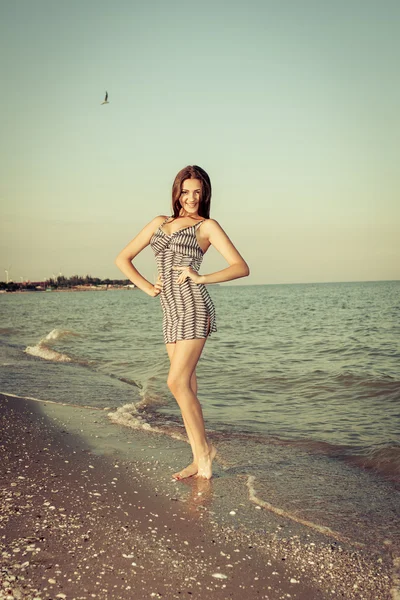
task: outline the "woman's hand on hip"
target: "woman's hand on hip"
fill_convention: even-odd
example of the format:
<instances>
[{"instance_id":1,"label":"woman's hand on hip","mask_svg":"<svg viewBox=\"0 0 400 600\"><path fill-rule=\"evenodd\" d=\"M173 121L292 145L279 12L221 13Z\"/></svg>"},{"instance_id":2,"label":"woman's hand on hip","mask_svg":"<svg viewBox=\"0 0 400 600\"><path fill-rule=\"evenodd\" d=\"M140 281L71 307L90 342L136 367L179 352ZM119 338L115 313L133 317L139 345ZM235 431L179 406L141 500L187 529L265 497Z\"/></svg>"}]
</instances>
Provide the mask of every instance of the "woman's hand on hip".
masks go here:
<instances>
[{"instance_id":1,"label":"woman's hand on hip","mask_svg":"<svg viewBox=\"0 0 400 600\"><path fill-rule=\"evenodd\" d=\"M202 282L202 276L190 266L173 266L172 269L177 271L181 271L176 281L179 284L184 282L188 278L192 279L194 283L198 284Z\"/></svg>"},{"instance_id":2,"label":"woman's hand on hip","mask_svg":"<svg viewBox=\"0 0 400 600\"><path fill-rule=\"evenodd\" d=\"M162 276L158 275L157 279L152 289L149 294L151 297L155 297L159 295L161 293L163 286Z\"/></svg>"}]
</instances>

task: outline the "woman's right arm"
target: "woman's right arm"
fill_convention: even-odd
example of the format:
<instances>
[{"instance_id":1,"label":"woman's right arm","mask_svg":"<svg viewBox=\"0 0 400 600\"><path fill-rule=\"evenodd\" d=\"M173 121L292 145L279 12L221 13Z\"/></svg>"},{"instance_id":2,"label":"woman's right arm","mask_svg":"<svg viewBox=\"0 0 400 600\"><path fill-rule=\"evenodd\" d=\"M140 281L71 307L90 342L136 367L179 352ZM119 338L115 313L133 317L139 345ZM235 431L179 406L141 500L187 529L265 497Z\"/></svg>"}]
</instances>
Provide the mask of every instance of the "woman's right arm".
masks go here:
<instances>
[{"instance_id":1,"label":"woman's right arm","mask_svg":"<svg viewBox=\"0 0 400 600\"><path fill-rule=\"evenodd\" d=\"M125 276L137 287L152 297L156 296L160 293L159 284L153 285L143 277L133 265L132 261L143 249L149 245L152 236L156 230L167 217L162 216L158 216L145 226L136 237L131 240L128 244L118 255L115 260L115 263Z\"/></svg>"}]
</instances>

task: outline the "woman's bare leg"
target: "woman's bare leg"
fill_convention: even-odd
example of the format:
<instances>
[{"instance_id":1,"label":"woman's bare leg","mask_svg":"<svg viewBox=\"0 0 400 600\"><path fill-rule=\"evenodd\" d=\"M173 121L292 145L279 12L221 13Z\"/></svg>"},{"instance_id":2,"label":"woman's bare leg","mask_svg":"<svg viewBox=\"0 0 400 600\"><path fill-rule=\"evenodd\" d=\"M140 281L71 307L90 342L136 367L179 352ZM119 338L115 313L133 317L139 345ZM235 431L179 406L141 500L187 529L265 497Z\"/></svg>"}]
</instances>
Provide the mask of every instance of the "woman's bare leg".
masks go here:
<instances>
[{"instance_id":1,"label":"woman's bare leg","mask_svg":"<svg viewBox=\"0 0 400 600\"><path fill-rule=\"evenodd\" d=\"M205 343L206 338L201 339L183 340L176 342L174 350L170 357L171 365L168 380L168 386L179 404L184 421L192 447L193 454L196 462L198 475L209 479L212 475L212 461L216 452L214 446L208 442L206 435L203 416L201 406L191 386L191 380ZM194 470L194 463L192 463L190 471ZM185 476L191 476L185 473Z\"/></svg>"},{"instance_id":2,"label":"woman's bare leg","mask_svg":"<svg viewBox=\"0 0 400 600\"><path fill-rule=\"evenodd\" d=\"M186 420L182 414L185 428L188 436L189 442L191 446L193 457L192 463L185 468L178 472L171 475L176 479L181 479L192 476L196 474L198 469L197 466L196 448L195 447L193 436ZM196 372L194 371L192 374L190 382L190 386L194 394L197 396L197 391L198 389ZM167 351L171 362L175 347L174 343L166 344Z\"/></svg>"},{"instance_id":3,"label":"woman's bare leg","mask_svg":"<svg viewBox=\"0 0 400 600\"><path fill-rule=\"evenodd\" d=\"M192 451L193 456L193 460L196 464L197 455L196 457L196 449L195 447L193 435L187 422L184 416L182 415L186 431L187 431L188 436ZM198 389L196 373L194 371L193 373L190 382L190 387L196 397Z\"/></svg>"},{"instance_id":4,"label":"woman's bare leg","mask_svg":"<svg viewBox=\"0 0 400 600\"><path fill-rule=\"evenodd\" d=\"M197 473L198 469L196 450L193 435L188 423L182 413L183 420L188 437L191 447L193 456L193 460L191 464L190 464L185 468L172 475L175 479L181 479L195 475ZM192 385L191 386L192 391L194 391Z\"/></svg>"}]
</instances>

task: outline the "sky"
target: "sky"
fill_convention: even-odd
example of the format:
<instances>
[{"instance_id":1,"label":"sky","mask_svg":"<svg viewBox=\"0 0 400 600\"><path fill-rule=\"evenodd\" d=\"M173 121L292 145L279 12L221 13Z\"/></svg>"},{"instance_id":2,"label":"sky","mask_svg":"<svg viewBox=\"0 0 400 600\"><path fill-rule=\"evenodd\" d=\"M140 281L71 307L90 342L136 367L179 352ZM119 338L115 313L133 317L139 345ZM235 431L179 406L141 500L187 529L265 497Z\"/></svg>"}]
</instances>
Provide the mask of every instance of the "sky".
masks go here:
<instances>
[{"instance_id":1,"label":"sky","mask_svg":"<svg viewBox=\"0 0 400 600\"><path fill-rule=\"evenodd\" d=\"M227 283L240 285L400 279L400 171L399 167L400 107L400 3L389 0L302 0L192 1L74 0L59 3L53 0L2 0L0 7L0 125L1 279L6 280L5 269L13 281L40 280L57 275L90 275L103 278L125 278L114 264L115 256L154 216L171 214L171 189L176 173L187 164L198 164L208 172L212 183L211 217L217 220L251 268L249 277ZM152 282L156 268L150 246L133 260L140 272ZM211 273L229 265L212 246L205 256L200 273ZM110 104L100 105L107 89Z\"/></svg>"}]
</instances>

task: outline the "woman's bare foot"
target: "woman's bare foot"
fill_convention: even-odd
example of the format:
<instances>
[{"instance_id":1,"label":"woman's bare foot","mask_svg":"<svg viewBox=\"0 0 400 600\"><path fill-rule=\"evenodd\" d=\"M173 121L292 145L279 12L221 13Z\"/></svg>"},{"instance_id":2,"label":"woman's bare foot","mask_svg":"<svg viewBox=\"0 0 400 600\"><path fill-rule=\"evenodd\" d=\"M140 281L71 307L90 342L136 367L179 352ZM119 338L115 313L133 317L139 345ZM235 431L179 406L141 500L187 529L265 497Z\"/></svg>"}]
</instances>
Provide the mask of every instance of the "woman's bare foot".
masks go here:
<instances>
[{"instance_id":1,"label":"woman's bare foot","mask_svg":"<svg viewBox=\"0 0 400 600\"><path fill-rule=\"evenodd\" d=\"M198 461L198 471L196 476L197 478L201 477L209 480L212 476L212 462L217 452L216 448L213 444L209 444L209 453L199 458Z\"/></svg>"},{"instance_id":2,"label":"woman's bare foot","mask_svg":"<svg viewBox=\"0 0 400 600\"><path fill-rule=\"evenodd\" d=\"M196 462L192 462L191 464L182 470L172 475L173 478L179 480L185 478L190 477L196 474L198 470L197 464Z\"/></svg>"}]
</instances>

